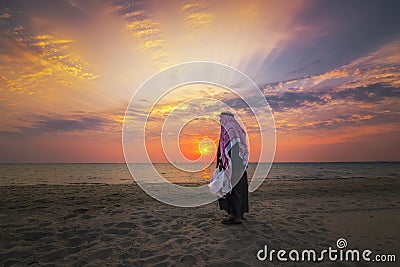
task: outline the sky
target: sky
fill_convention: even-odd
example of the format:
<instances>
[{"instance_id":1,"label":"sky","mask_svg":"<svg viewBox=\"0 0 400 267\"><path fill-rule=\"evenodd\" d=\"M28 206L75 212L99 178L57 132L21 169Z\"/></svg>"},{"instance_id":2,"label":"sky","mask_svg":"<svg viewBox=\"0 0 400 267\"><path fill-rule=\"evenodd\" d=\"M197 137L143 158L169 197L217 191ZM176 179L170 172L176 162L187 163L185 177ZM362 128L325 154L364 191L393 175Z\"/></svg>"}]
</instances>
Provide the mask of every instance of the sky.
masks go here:
<instances>
[{"instance_id":1,"label":"sky","mask_svg":"<svg viewBox=\"0 0 400 267\"><path fill-rule=\"evenodd\" d=\"M131 98L142 84L153 75L174 65L194 61L212 61L232 66L250 77L258 86L271 108L276 128L276 151L274 161L280 162L329 161L400 161L400 17L396 14L400 7L397 1L181 1L38 0L2 0L0 6L0 162L124 162L122 143L122 131L125 112ZM181 152L186 158L213 160L220 129L217 122L206 118L183 122L184 114L213 115L218 113L207 104L210 98L222 101L238 114L247 130L250 144L250 161L257 161L261 150L256 124L238 98L226 88L201 84L193 86L183 86L164 96L155 106L147 127L149 139L146 145L153 161L165 161L160 139L160 130L164 120L184 101L199 98L209 98L189 109L180 110L181 117L177 117L173 122L183 127L178 139ZM143 107L139 105L129 115L132 124L142 115ZM153 98L161 93L156 87L146 93ZM134 157L140 163L147 156L140 153ZM151 105L143 98L142 105Z\"/></svg>"}]
</instances>

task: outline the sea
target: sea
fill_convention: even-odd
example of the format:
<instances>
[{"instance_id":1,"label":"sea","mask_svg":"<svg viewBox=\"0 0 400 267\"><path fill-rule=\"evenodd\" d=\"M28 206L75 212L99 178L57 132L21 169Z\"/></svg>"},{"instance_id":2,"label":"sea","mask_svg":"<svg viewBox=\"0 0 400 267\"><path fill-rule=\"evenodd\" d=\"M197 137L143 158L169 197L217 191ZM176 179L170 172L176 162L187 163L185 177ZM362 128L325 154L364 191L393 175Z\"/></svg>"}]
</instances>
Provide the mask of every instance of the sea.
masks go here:
<instances>
[{"instance_id":1,"label":"sea","mask_svg":"<svg viewBox=\"0 0 400 267\"><path fill-rule=\"evenodd\" d=\"M154 167L161 176L165 179L174 183L207 184L212 176L215 169L215 164L206 165L203 163L197 163L190 166L183 167L180 164L178 167L168 163L156 163L152 164L134 163L130 164L131 173L125 163L0 163L0 186L19 185L36 185L40 184L53 185L92 184L131 184L135 182L133 177L137 177L137 175L146 175ZM263 179L280 180L294 180L309 179L313 180L326 179L383 178L399 178L400 174L400 162L340 162L310 163L304 162L302 163L249 163L248 172L249 180L254 179ZM254 172L257 167L265 171L260 173L254 177ZM192 171L183 171L183 169Z\"/></svg>"}]
</instances>

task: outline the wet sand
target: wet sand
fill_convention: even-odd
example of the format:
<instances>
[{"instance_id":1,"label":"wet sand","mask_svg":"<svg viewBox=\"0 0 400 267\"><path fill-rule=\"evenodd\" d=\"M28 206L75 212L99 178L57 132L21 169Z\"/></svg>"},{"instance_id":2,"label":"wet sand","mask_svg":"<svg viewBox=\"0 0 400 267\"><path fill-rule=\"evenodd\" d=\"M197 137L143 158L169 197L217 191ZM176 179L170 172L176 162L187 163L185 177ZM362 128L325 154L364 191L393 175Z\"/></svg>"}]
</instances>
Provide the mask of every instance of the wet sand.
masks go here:
<instances>
[{"instance_id":1,"label":"wet sand","mask_svg":"<svg viewBox=\"0 0 400 267\"><path fill-rule=\"evenodd\" d=\"M375 254L395 254L398 262L400 258L400 179L382 179L353 178L355 179L265 181L259 190L250 194L250 212L243 224L225 226L218 221L225 215L215 203L196 208L177 208L159 202L146 195L137 185L59 185L9 186L0 187L0 266L7 266L170 266L266 266L271 262L257 260L256 253L266 245L271 249L299 250L308 249L322 250L329 247L336 248L337 239L346 238L349 249L370 249ZM324 260L323 265L355 266L352 262L331 262ZM299 262L288 262L283 265L296 266ZM278 265L283 264L275 258L273 262ZM304 261L303 266L311 264ZM372 264L363 262L362 266Z\"/></svg>"}]
</instances>

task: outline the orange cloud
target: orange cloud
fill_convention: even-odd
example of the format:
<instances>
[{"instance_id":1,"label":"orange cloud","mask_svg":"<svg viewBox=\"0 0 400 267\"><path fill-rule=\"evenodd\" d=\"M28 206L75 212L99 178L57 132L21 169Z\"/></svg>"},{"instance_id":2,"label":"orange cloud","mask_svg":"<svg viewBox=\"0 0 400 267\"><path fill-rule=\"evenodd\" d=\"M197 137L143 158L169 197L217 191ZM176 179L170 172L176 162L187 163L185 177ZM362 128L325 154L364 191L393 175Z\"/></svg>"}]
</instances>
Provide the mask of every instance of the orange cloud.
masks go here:
<instances>
[{"instance_id":1,"label":"orange cloud","mask_svg":"<svg viewBox=\"0 0 400 267\"><path fill-rule=\"evenodd\" d=\"M12 16L8 13L6 12L0 15L0 19L7 19L11 17Z\"/></svg>"},{"instance_id":2,"label":"orange cloud","mask_svg":"<svg viewBox=\"0 0 400 267\"><path fill-rule=\"evenodd\" d=\"M160 32L160 27L159 23L149 16L146 13L142 6L134 4L127 4L123 5L117 6L115 10L122 15L127 22L126 27L128 31L138 38L139 42L139 47L145 52L150 54L152 60L156 62L160 68L164 68L171 65L171 61L168 55L164 49L164 41L161 37Z\"/></svg>"},{"instance_id":3,"label":"orange cloud","mask_svg":"<svg viewBox=\"0 0 400 267\"><path fill-rule=\"evenodd\" d=\"M207 7L205 1L190 0L185 2L182 8L184 12L186 17L185 18L188 24L193 27L196 28L203 28L209 26L213 21L213 15L211 12L207 11Z\"/></svg>"}]
</instances>

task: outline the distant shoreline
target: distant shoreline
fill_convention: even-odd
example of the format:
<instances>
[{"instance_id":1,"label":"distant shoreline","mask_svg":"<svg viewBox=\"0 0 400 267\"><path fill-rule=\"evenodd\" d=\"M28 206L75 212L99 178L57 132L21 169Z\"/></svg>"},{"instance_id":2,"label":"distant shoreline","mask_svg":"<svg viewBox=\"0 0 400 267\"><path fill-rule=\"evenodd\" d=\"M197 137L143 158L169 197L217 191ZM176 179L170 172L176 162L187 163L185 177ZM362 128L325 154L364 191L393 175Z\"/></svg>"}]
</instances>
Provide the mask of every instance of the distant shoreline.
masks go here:
<instances>
[{"instance_id":1,"label":"distant shoreline","mask_svg":"<svg viewBox=\"0 0 400 267\"><path fill-rule=\"evenodd\" d=\"M53 183L49 184L48 183L22 184L10 184L4 185L0 184L0 188L26 187L76 187L81 186L85 187L96 186L106 186L117 187L136 186L139 184L132 178L131 182L122 184L105 183L99 182L74 182L62 184ZM338 181L371 180L376 180L391 179L384 177L385 178L377 177L361 177L339 178L326 178L322 179L314 178L301 178L297 179L283 178L268 178L268 177L264 179L263 183L268 182L268 183L281 184L281 183L290 184L295 183L300 184L305 182L318 181L322 183L333 181ZM190 187L196 187L208 185L208 181L201 182L203 183L197 182L198 183L192 182L169 182L179 186ZM166 181L161 183L149 183L152 184L168 184Z\"/></svg>"}]
</instances>

